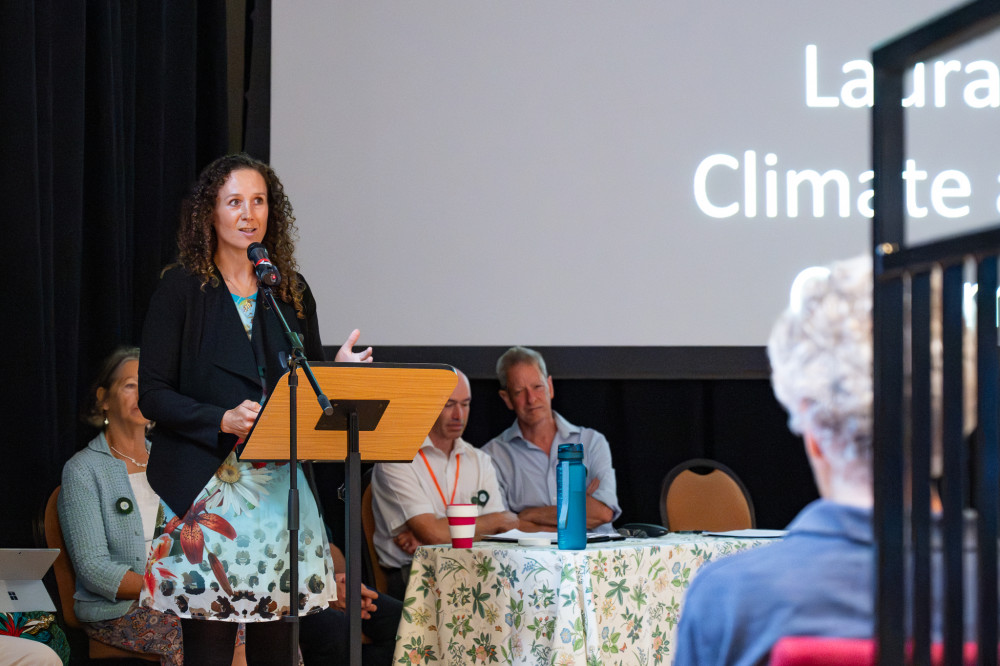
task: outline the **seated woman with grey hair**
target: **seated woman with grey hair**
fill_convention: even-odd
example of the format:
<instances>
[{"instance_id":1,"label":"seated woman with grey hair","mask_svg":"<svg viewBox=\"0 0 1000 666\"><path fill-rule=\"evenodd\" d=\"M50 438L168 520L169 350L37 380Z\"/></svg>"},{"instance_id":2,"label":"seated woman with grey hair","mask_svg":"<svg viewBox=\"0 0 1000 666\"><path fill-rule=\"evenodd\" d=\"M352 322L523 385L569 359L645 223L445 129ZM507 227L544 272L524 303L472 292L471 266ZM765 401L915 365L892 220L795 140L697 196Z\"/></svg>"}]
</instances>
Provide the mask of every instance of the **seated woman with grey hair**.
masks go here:
<instances>
[{"instance_id":1,"label":"seated woman with grey hair","mask_svg":"<svg viewBox=\"0 0 1000 666\"><path fill-rule=\"evenodd\" d=\"M163 516L158 497L145 478L149 444L145 434L149 422L138 409L138 348L122 347L107 357L94 384L87 420L100 430L87 446L72 457L64 466L58 503L59 517L69 556L77 576L74 609L87 634L94 640L132 651L159 655L160 664L183 665L181 628L178 617L141 607L138 603L149 548L158 526L162 528Z\"/></svg>"}]
</instances>

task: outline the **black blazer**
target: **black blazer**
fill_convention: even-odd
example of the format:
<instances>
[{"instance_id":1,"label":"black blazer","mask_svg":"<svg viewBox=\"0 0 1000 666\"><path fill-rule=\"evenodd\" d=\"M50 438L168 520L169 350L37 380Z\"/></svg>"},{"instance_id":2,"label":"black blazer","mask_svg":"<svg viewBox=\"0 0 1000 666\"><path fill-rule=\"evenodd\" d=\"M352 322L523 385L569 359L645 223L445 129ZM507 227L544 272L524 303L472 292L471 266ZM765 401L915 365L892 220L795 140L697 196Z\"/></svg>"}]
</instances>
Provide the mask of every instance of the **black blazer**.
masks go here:
<instances>
[{"instance_id":1,"label":"black blazer","mask_svg":"<svg viewBox=\"0 0 1000 666\"><path fill-rule=\"evenodd\" d=\"M250 343L227 286L201 286L200 279L178 265L166 271L152 297L144 324L139 369L139 406L144 416L156 423L149 435L152 443L147 475L150 485L179 517L183 517L226 456L233 450L238 437L219 431L223 414L247 399L260 401L284 373L279 360L292 349L279 321L259 294ZM291 328L301 334L306 355L311 362L324 360L314 297L306 283L303 301L306 319L299 319L292 304L279 301L279 308Z\"/></svg>"}]
</instances>

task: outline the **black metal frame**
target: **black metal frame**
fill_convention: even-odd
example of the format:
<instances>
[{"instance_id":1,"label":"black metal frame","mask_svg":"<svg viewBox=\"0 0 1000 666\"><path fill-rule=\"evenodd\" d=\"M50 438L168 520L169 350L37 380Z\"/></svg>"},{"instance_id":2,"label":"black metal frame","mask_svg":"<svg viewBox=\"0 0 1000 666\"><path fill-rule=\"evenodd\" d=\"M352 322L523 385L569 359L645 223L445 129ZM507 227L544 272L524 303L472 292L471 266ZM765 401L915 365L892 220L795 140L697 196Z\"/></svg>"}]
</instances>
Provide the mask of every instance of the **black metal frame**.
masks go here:
<instances>
[{"instance_id":1,"label":"black metal frame","mask_svg":"<svg viewBox=\"0 0 1000 666\"><path fill-rule=\"evenodd\" d=\"M875 90L872 124L875 212L872 230L874 258L875 521L878 582L876 604L879 663L904 664L907 638L913 637L913 664L929 664L932 614L943 616L945 664L962 664L963 634L963 510L970 495L977 510L977 615L979 664L997 664L997 535L1000 480L998 457L998 369L996 298L977 299L977 429L971 445L974 495L967 492L970 446L963 434L963 272L968 263L976 266L980 295L997 293L997 256L1000 252L1000 227L910 248L905 243L903 172L905 148L903 97L903 73L918 62L947 51L1000 27L1000 1L974 0L873 50ZM942 422L943 466L941 486L944 590L943 607L935 610L931 586L931 380L931 271L942 269ZM901 590L912 589L912 616L908 618L906 596ZM912 554L912 570L907 567L908 553Z\"/></svg>"}]
</instances>

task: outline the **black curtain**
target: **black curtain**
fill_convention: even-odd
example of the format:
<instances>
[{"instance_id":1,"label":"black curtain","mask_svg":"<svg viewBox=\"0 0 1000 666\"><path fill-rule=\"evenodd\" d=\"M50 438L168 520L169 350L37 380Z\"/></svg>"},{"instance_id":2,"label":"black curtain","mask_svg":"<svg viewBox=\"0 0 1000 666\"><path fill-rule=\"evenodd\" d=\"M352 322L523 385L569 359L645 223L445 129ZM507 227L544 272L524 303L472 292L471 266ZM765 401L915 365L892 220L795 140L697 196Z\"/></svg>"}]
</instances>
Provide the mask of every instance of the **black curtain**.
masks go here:
<instances>
[{"instance_id":1,"label":"black curtain","mask_svg":"<svg viewBox=\"0 0 1000 666\"><path fill-rule=\"evenodd\" d=\"M203 164L228 151L226 80L226 3L185 0L21 1L0 3L0 147L5 223L2 373L6 431L0 450L4 461L0 546L33 545L33 517L59 481L63 464L92 434L78 419L89 385L103 356L118 344L137 344L146 306L162 266L174 258L179 201Z\"/></svg>"},{"instance_id":2,"label":"black curtain","mask_svg":"<svg viewBox=\"0 0 1000 666\"><path fill-rule=\"evenodd\" d=\"M818 496L800 438L788 431L786 414L774 397L768 380L554 380L553 407L574 424L595 428L608 437L615 469L622 515L616 523L641 522L660 524L659 501L661 484L668 471L681 462L698 457L712 458L730 467L746 485L754 502L758 527L783 529L801 508ZM473 381L473 411L479 411L482 418L470 419L467 440L480 446L512 424L515 415L505 407L498 395L499 383L494 379Z\"/></svg>"},{"instance_id":3,"label":"black curtain","mask_svg":"<svg viewBox=\"0 0 1000 666\"><path fill-rule=\"evenodd\" d=\"M266 162L270 162L270 99L271 63L271 0L247 0L246 6L243 91L244 90L243 125L243 150Z\"/></svg>"}]
</instances>

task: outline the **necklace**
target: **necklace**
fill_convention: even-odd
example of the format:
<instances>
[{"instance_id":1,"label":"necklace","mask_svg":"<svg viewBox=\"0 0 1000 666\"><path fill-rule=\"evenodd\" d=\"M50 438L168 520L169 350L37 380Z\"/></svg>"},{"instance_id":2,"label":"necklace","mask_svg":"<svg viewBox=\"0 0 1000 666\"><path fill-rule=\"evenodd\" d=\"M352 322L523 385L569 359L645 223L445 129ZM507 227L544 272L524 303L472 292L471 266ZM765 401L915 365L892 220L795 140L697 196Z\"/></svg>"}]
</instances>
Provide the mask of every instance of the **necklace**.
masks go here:
<instances>
[{"instance_id":1,"label":"necklace","mask_svg":"<svg viewBox=\"0 0 1000 666\"><path fill-rule=\"evenodd\" d=\"M148 461L144 463L138 461L134 458L120 451L112 445L110 440L105 433L106 440L110 449L116 453L120 456L130 461L138 467L142 468L146 468L148 465Z\"/></svg>"},{"instance_id":2,"label":"necklace","mask_svg":"<svg viewBox=\"0 0 1000 666\"><path fill-rule=\"evenodd\" d=\"M227 284L232 286L234 288L239 288L247 282L248 280L255 288L257 284L257 279L251 270L249 276L241 273L226 275L219 268L219 273Z\"/></svg>"}]
</instances>

